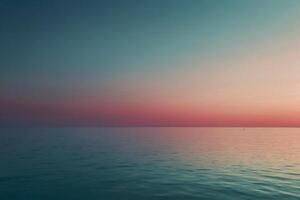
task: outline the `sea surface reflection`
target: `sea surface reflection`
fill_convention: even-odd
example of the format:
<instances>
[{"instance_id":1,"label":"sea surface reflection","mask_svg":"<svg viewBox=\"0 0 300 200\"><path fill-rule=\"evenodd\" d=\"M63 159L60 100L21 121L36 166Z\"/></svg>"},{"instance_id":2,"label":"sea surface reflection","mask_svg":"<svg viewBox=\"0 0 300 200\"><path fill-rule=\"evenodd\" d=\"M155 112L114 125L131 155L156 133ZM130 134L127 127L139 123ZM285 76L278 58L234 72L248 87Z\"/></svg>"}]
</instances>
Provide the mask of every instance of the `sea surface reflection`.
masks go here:
<instances>
[{"instance_id":1,"label":"sea surface reflection","mask_svg":"<svg viewBox=\"0 0 300 200\"><path fill-rule=\"evenodd\" d=\"M2 128L0 135L0 199L136 199L244 199L300 199L300 129L294 128L149 128L44 128L8 129Z\"/></svg>"}]
</instances>

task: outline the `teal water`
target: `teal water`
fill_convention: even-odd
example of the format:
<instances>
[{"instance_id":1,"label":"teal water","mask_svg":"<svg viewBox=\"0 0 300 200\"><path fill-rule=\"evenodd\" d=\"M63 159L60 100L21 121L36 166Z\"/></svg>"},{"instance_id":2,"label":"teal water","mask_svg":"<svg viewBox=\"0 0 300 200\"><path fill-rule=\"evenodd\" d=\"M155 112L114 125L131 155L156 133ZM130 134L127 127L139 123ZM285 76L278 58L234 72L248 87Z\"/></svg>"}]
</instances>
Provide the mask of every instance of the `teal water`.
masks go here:
<instances>
[{"instance_id":1,"label":"teal water","mask_svg":"<svg viewBox=\"0 0 300 200\"><path fill-rule=\"evenodd\" d=\"M0 200L21 200L99 199L103 200L118 199L140 200L147 199L180 199L184 200L195 199L229 200L254 199L300 199L300 129L286 128L249 128L245 129L237 128L44 128L8 129L2 128L0 132Z\"/></svg>"}]
</instances>

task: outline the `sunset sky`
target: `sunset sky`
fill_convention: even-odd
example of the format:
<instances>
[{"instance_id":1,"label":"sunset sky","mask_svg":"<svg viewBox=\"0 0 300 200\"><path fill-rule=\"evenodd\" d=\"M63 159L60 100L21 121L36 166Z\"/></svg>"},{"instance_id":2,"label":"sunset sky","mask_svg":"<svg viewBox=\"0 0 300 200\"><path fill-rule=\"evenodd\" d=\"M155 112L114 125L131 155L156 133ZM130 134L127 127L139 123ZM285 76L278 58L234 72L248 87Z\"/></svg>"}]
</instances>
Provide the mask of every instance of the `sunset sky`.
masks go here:
<instances>
[{"instance_id":1,"label":"sunset sky","mask_svg":"<svg viewBox=\"0 0 300 200\"><path fill-rule=\"evenodd\" d=\"M26 125L123 126L300 126L300 0L295 0L147 0L106 1L88 0L82 1L76 0L44 1L0 0L0 125Z\"/></svg>"}]
</instances>

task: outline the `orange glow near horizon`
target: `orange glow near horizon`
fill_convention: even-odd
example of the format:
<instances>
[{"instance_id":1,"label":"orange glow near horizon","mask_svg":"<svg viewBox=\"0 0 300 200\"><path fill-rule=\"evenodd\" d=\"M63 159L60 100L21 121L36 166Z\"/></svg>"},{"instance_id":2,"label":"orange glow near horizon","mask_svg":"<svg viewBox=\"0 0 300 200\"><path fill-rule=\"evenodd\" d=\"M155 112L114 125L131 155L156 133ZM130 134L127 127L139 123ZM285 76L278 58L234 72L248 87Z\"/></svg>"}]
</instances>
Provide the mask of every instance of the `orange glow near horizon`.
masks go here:
<instances>
[{"instance_id":1,"label":"orange glow near horizon","mask_svg":"<svg viewBox=\"0 0 300 200\"><path fill-rule=\"evenodd\" d=\"M300 126L300 121L299 112L281 112L275 111L247 112L240 110L235 110L215 108L199 107L195 108L186 106L154 105L136 104L110 105L105 104L79 103L72 102L65 104L57 104L41 102L34 102L6 101L2 101L0 106L1 110L1 116L14 119L18 117L22 120L28 120L34 124L41 121L46 124L53 125L59 124L64 125L74 125L78 126L82 125L101 126L230 126L270 127L272 126L277 127Z\"/></svg>"}]
</instances>

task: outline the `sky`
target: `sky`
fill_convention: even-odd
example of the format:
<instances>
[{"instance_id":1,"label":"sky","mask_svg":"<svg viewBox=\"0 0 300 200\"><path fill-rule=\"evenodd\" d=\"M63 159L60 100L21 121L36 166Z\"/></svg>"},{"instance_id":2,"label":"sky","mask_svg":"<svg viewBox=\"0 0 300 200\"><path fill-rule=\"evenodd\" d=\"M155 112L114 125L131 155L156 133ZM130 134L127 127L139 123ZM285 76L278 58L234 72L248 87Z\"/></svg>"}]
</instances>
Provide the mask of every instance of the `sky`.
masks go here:
<instances>
[{"instance_id":1,"label":"sky","mask_svg":"<svg viewBox=\"0 0 300 200\"><path fill-rule=\"evenodd\" d=\"M124 1L76 0L44 1L0 0L0 125L93 126L300 126L300 0L163 0L128 0Z\"/></svg>"}]
</instances>

